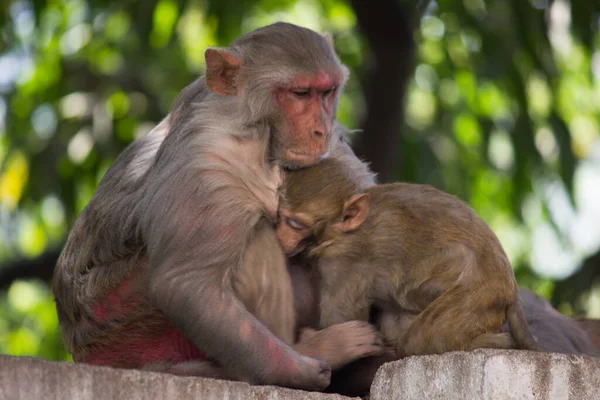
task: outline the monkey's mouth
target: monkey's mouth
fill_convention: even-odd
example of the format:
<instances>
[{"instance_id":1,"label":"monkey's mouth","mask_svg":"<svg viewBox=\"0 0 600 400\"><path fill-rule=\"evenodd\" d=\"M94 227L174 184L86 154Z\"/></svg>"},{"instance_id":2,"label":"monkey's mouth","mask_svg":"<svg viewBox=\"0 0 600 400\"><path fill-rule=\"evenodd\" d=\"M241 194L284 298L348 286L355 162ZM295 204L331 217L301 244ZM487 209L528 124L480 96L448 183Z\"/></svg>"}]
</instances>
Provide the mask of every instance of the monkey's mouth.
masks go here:
<instances>
[{"instance_id":1,"label":"monkey's mouth","mask_svg":"<svg viewBox=\"0 0 600 400\"><path fill-rule=\"evenodd\" d=\"M292 257L304 252L305 252L306 248L313 243L313 239L311 236L300 241L291 252L286 252L286 256L288 257Z\"/></svg>"},{"instance_id":2,"label":"monkey's mouth","mask_svg":"<svg viewBox=\"0 0 600 400\"><path fill-rule=\"evenodd\" d=\"M291 150L287 150L285 156L286 159L291 162L300 163L304 165L316 164L328 155L328 151L323 152L319 153L312 153L300 152Z\"/></svg>"}]
</instances>

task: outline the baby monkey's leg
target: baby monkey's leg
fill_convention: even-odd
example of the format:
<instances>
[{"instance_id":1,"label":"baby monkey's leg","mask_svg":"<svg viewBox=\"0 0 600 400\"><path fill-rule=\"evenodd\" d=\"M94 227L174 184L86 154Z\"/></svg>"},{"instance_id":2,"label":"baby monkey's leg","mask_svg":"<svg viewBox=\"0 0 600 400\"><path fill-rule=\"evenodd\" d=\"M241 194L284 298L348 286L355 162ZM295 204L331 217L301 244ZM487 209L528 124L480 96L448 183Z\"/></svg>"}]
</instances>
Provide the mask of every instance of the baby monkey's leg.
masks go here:
<instances>
[{"instance_id":1,"label":"baby monkey's leg","mask_svg":"<svg viewBox=\"0 0 600 400\"><path fill-rule=\"evenodd\" d=\"M506 332L507 333L488 333L477 336L469 345L466 350L472 350L480 348L488 348L509 349L513 349L517 348L517 345L510 333Z\"/></svg>"},{"instance_id":2,"label":"baby monkey's leg","mask_svg":"<svg viewBox=\"0 0 600 400\"><path fill-rule=\"evenodd\" d=\"M377 324L382 335L384 344L389 347L393 347L395 352L397 348L402 348L406 336L412 324L418 315L417 313L407 312L402 311L400 312L382 311L378 319Z\"/></svg>"},{"instance_id":3,"label":"baby monkey's leg","mask_svg":"<svg viewBox=\"0 0 600 400\"><path fill-rule=\"evenodd\" d=\"M506 317L506 311L509 299L495 295L494 291L482 284L471 287L462 287L457 284L446 291L429 305L426 309L415 318L407 332L403 343L399 343L397 350L399 356L438 354L451 351L468 350L479 347L494 347L505 348L511 344L507 335L499 333Z\"/></svg>"},{"instance_id":4,"label":"baby monkey's leg","mask_svg":"<svg viewBox=\"0 0 600 400\"><path fill-rule=\"evenodd\" d=\"M514 286L507 283L503 275L495 279L493 274L483 274L477 255L469 246L455 244L439 250L417 264L409 268L410 279L398 293L397 303L404 309L413 311L416 317L398 324L396 348L399 357L442 353L450 351L466 350L478 347L499 347L504 348L508 345L506 335L499 334L506 317L508 308L514 296ZM500 336L489 336L494 333Z\"/></svg>"}]
</instances>

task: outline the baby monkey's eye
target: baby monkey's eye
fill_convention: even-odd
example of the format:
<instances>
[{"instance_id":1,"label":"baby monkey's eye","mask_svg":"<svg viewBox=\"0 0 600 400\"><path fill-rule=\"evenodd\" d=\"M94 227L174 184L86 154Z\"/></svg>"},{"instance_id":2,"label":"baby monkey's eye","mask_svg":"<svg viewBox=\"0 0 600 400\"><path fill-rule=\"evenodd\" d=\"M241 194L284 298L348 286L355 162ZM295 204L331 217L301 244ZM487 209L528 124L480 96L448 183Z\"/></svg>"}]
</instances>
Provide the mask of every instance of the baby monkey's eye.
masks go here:
<instances>
[{"instance_id":1,"label":"baby monkey's eye","mask_svg":"<svg viewBox=\"0 0 600 400\"><path fill-rule=\"evenodd\" d=\"M286 220L286 224L291 228L295 230L303 230L307 228L308 227L304 224L294 219L287 217Z\"/></svg>"},{"instance_id":2,"label":"baby monkey's eye","mask_svg":"<svg viewBox=\"0 0 600 400\"><path fill-rule=\"evenodd\" d=\"M293 89L292 91L296 96L300 97L304 97L308 96L310 92L309 89L305 89L300 88L296 89Z\"/></svg>"}]
</instances>

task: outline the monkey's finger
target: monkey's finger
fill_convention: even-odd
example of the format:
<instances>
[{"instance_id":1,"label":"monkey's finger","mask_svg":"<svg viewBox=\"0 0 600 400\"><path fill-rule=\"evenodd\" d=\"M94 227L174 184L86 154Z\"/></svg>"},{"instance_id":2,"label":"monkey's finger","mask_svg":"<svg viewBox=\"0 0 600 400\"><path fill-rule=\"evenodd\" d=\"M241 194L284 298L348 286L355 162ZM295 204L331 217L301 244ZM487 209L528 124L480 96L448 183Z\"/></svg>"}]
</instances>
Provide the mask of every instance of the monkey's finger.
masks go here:
<instances>
[{"instance_id":1,"label":"monkey's finger","mask_svg":"<svg viewBox=\"0 0 600 400\"><path fill-rule=\"evenodd\" d=\"M380 334L379 330L373 325L368 322L364 321L352 321L339 325L347 325L347 329L354 329L361 330L367 333L375 335L376 334Z\"/></svg>"},{"instance_id":2,"label":"monkey's finger","mask_svg":"<svg viewBox=\"0 0 600 400\"><path fill-rule=\"evenodd\" d=\"M374 326L368 322L367 321L355 320L351 320L353 321L348 321L338 324L339 327L344 327L344 329L366 329L370 328L371 329L376 330Z\"/></svg>"},{"instance_id":3,"label":"monkey's finger","mask_svg":"<svg viewBox=\"0 0 600 400\"><path fill-rule=\"evenodd\" d=\"M370 335L372 338L372 342L371 342L373 345L382 346L384 345L384 342L382 334L377 330L373 327L371 327L372 329L371 333L370 331Z\"/></svg>"},{"instance_id":4,"label":"monkey's finger","mask_svg":"<svg viewBox=\"0 0 600 400\"><path fill-rule=\"evenodd\" d=\"M383 348L385 347L383 340L380 337L376 336L372 336L370 337L365 337L364 340L361 340L362 344L359 345L361 346L367 346Z\"/></svg>"},{"instance_id":5,"label":"monkey's finger","mask_svg":"<svg viewBox=\"0 0 600 400\"><path fill-rule=\"evenodd\" d=\"M363 351L363 357L373 356L380 355L386 352L385 346L369 345L364 347L360 349Z\"/></svg>"}]
</instances>

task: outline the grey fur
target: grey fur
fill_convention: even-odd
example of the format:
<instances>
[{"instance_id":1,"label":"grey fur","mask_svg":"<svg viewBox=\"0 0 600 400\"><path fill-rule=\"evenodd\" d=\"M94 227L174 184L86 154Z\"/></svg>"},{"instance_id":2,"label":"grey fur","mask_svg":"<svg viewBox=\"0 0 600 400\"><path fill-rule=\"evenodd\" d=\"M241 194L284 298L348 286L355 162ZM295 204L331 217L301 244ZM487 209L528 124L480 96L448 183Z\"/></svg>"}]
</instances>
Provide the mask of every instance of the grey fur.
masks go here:
<instances>
[{"instance_id":1,"label":"grey fur","mask_svg":"<svg viewBox=\"0 0 600 400\"><path fill-rule=\"evenodd\" d=\"M247 34L234 42L230 50L243 60L238 79L239 96L218 96L208 90L205 79L201 78L184 89L174 104L171 114L146 136L135 141L120 155L106 174L93 197L75 222L55 271L53 290L66 346L76 361L85 357L100 341L105 340L127 323L156 317L161 310L175 327L234 376L254 383L269 383L302 388L320 388L329 382L322 362L302 357L270 332L233 295L231 281L251 241L253 231L261 218L274 218L278 204L277 189L281 182L278 149L285 144L274 140L286 134L274 128L278 112L272 97L272 91L298 73L315 73L322 69L347 77L347 71L325 39L317 33L288 24L276 24ZM138 309L99 324L94 321L93 305L117 287L132 273L142 299ZM287 370L274 363L265 351L268 342L276 345L291 367ZM250 336L241 341L240 327L248 326Z\"/></svg>"}]
</instances>

